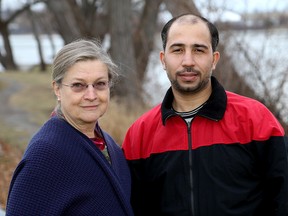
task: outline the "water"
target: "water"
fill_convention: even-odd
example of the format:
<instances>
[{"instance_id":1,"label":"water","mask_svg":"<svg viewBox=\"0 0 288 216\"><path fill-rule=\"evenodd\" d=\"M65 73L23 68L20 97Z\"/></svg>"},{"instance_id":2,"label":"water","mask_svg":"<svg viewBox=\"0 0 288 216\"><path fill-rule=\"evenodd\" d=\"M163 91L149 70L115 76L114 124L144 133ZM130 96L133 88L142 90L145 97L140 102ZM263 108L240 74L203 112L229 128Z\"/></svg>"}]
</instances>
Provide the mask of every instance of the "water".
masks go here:
<instances>
[{"instance_id":1,"label":"water","mask_svg":"<svg viewBox=\"0 0 288 216\"><path fill-rule=\"evenodd\" d=\"M34 65L38 65L40 61L36 41L33 35L29 34L25 34L23 35L11 35L10 38L13 53L15 62L20 68L25 70ZM45 63L49 64L51 63L56 52L65 44L59 35L53 34L50 39L47 35L41 35L40 37L43 54L43 56ZM0 40L0 49L2 53L4 50L2 37ZM0 64L0 70L3 71L3 68Z\"/></svg>"}]
</instances>

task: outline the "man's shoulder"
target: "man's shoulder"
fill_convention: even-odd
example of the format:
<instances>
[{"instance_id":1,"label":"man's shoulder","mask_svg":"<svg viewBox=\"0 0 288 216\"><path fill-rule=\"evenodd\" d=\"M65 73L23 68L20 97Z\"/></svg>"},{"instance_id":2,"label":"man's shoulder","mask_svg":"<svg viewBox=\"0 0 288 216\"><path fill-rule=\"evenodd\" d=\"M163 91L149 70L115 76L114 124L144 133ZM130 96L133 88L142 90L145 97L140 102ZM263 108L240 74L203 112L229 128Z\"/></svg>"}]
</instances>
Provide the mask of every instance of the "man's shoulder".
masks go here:
<instances>
[{"instance_id":1,"label":"man's shoulder","mask_svg":"<svg viewBox=\"0 0 288 216\"><path fill-rule=\"evenodd\" d=\"M248 122L254 124L255 128L259 127L259 125L263 125L264 122L265 124L265 128L278 128L282 133L283 129L276 117L274 115L262 102L255 99L244 96L234 93L230 92L226 92L227 94L228 101L227 102L227 108L226 110L228 115L232 116L236 119L241 122Z\"/></svg>"},{"instance_id":2,"label":"man's shoulder","mask_svg":"<svg viewBox=\"0 0 288 216\"><path fill-rule=\"evenodd\" d=\"M266 107L263 102L256 99L252 98L242 95L233 92L227 91L226 92L227 96L228 104L232 105L241 106L249 108L252 106L253 107L262 107L266 109Z\"/></svg>"}]
</instances>

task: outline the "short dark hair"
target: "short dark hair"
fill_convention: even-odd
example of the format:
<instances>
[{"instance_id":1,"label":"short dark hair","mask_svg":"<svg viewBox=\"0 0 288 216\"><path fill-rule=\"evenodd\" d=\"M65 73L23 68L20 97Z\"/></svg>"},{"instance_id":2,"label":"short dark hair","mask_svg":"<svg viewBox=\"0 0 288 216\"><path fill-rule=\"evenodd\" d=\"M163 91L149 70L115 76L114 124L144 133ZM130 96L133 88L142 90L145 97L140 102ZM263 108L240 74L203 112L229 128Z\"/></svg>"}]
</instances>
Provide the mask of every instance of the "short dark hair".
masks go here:
<instances>
[{"instance_id":1,"label":"short dark hair","mask_svg":"<svg viewBox=\"0 0 288 216\"><path fill-rule=\"evenodd\" d=\"M185 13L187 14L182 14L178 16L174 17L167 22L164 26L161 32L161 36L163 49L164 51L166 47L169 30L173 23L179 19L180 18L189 15L191 15L195 17L195 22L199 19L206 23L210 33L211 39L212 50L215 51L216 51L219 41L219 35L218 30L215 25L202 16L198 16L190 13Z\"/></svg>"}]
</instances>

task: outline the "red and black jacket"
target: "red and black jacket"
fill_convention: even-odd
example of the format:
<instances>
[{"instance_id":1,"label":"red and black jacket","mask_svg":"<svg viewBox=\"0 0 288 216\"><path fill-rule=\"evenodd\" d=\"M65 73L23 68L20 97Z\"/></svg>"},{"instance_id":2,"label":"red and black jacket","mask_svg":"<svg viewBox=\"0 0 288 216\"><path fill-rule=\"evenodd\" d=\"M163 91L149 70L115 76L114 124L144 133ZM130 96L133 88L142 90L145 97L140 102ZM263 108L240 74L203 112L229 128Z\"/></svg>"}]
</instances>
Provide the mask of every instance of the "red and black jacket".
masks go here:
<instances>
[{"instance_id":1,"label":"red and black jacket","mask_svg":"<svg viewBox=\"0 0 288 216\"><path fill-rule=\"evenodd\" d=\"M167 92L162 104L157 106L143 115L129 128L122 146L131 171L132 179L132 204L136 215L157 216L165 215L174 216L254 216L273 215L282 216L287 215L288 193L288 178L287 155L285 147L283 128L269 110L263 105L255 100L226 91L213 76L212 79L212 94L207 102L194 118L190 125L172 110L173 93L171 87Z\"/></svg>"}]
</instances>

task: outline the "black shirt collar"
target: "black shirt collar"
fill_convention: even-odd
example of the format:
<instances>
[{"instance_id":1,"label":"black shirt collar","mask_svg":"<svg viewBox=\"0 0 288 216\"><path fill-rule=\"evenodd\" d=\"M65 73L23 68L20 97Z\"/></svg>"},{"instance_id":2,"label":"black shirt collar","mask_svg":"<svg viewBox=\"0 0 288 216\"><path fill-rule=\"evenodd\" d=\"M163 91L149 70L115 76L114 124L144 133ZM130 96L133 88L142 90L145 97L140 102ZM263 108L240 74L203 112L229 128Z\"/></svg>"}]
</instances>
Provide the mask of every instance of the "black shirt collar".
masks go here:
<instances>
[{"instance_id":1,"label":"black shirt collar","mask_svg":"<svg viewBox=\"0 0 288 216\"><path fill-rule=\"evenodd\" d=\"M199 116L201 116L217 121L223 118L226 109L227 101L227 96L225 90L222 85L218 82L216 78L212 76L211 78L212 88L212 92L207 102L197 114ZM164 126L166 122L169 117L176 115L174 111L170 108L172 108L172 104L174 97L171 86L166 93L161 106L162 120Z\"/></svg>"}]
</instances>

